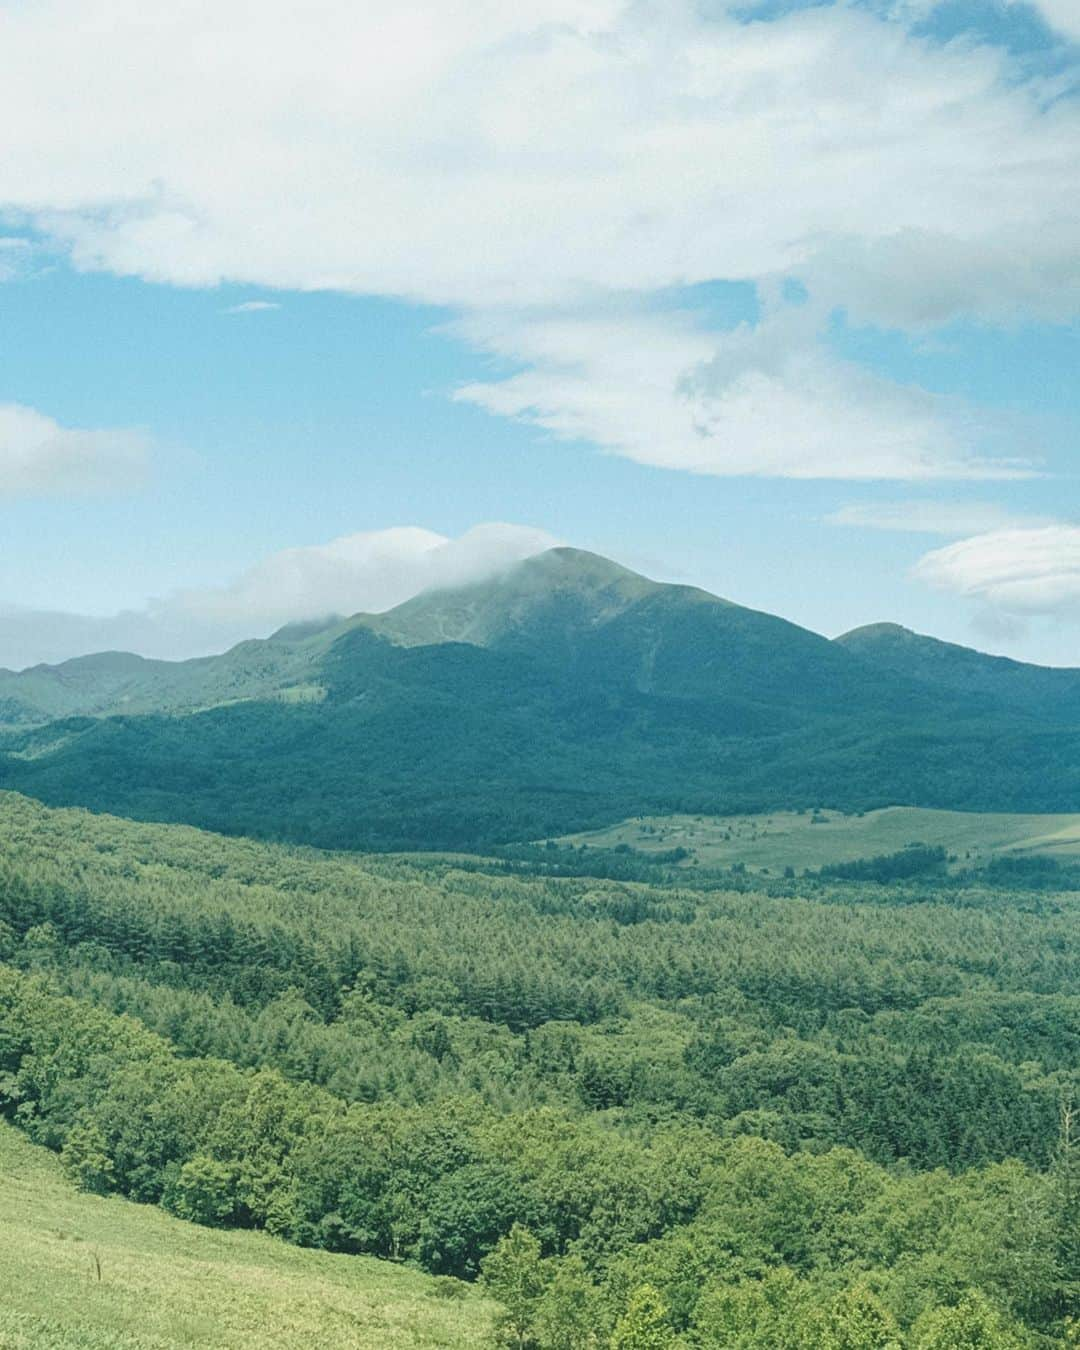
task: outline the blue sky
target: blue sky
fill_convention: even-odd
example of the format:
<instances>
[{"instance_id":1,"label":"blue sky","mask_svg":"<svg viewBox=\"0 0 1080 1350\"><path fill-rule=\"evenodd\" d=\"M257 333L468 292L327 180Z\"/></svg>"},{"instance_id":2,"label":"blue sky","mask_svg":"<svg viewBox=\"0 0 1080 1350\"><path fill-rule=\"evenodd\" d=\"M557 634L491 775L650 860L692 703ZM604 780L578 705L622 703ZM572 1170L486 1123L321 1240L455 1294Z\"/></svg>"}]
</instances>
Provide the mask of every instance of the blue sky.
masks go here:
<instances>
[{"instance_id":1,"label":"blue sky","mask_svg":"<svg viewBox=\"0 0 1080 1350\"><path fill-rule=\"evenodd\" d=\"M420 585L482 571L556 539L595 549L659 577L692 582L831 634L881 618L1020 658L1080 666L1080 379L1080 58L1071 4L903 4L678 8L530 0L511 21L499 9L329 5L331 38L299 53L288 7L270 5L252 34L247 6L180 4L156 32L110 0L62 0L45 19L0 3L0 85L24 115L6 118L0 203L0 664L23 664L109 644L174 655L212 649L305 612L382 607ZM24 83L19 46L45 54L86 125L63 121L48 88ZM75 69L81 26L110 18L99 77Z\"/></svg>"}]
</instances>

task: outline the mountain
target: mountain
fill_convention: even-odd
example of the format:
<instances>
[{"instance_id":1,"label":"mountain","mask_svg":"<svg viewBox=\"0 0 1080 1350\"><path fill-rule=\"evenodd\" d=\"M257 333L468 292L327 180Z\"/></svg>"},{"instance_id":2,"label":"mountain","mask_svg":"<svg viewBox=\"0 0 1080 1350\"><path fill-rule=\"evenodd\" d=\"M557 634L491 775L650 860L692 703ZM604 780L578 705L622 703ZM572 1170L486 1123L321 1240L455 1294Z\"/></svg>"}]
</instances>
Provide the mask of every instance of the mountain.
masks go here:
<instances>
[{"instance_id":1,"label":"mountain","mask_svg":"<svg viewBox=\"0 0 1080 1350\"><path fill-rule=\"evenodd\" d=\"M145 819L183 821L225 831L338 847L474 847L588 828L642 812L707 811L822 805L855 809L897 803L979 809L1080 810L1080 709L1052 692L1076 687L1080 674L1019 667L1022 678L973 652L939 658L927 649L867 629L834 642L773 616L745 608L691 587L658 584L593 554L555 548L480 584L422 594L389 612L288 629L215 657L173 664L111 654L0 677L0 708L9 728L0 740L0 783L57 804L79 804Z\"/></svg>"},{"instance_id":2,"label":"mountain","mask_svg":"<svg viewBox=\"0 0 1080 1350\"><path fill-rule=\"evenodd\" d=\"M384 615L362 618L363 626L401 646L462 642L545 664L578 681L628 684L638 691L671 697L742 699L776 709L820 698L860 697L868 683L880 690L883 682L862 669L853 679L854 664L828 640L779 618L734 604L695 587L656 583L599 556L563 546L538 555L488 583L449 591L426 592Z\"/></svg>"},{"instance_id":3,"label":"mountain","mask_svg":"<svg viewBox=\"0 0 1080 1350\"><path fill-rule=\"evenodd\" d=\"M733 604L697 588L654 582L599 556L571 548L556 548L534 557L481 584L425 592L386 613L286 626L267 640L243 642L220 656L173 662L149 660L127 653L105 653L20 672L0 671L0 726L31 726L62 717L192 711L250 699L291 698L324 679L330 667L342 679L342 652L354 660L372 635L400 649L464 644L548 667L563 679L632 685L638 691L685 698L737 698L775 708L817 699L881 697L886 683L849 660L830 641L779 618Z\"/></svg>"}]
</instances>

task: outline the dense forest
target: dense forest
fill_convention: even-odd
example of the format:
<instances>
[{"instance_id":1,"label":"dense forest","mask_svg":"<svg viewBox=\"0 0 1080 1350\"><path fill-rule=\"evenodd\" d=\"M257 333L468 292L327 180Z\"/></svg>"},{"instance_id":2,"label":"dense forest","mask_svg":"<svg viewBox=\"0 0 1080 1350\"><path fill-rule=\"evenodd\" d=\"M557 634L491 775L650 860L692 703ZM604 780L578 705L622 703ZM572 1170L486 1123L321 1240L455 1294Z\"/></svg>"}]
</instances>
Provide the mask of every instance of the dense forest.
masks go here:
<instances>
[{"instance_id":1,"label":"dense forest","mask_svg":"<svg viewBox=\"0 0 1080 1350\"><path fill-rule=\"evenodd\" d=\"M6 793L0 816L0 1109L87 1189L123 1194L203 1224L267 1229L292 1243L416 1264L448 1281L481 1279L503 1306L500 1335L510 1346L557 1347L1013 1347L1063 1343L1080 1308L1080 1159L1071 1104L1080 1081L1080 895L995 874L954 877L941 893L925 877L777 879L768 894L744 876L699 887L688 874L658 865L652 882L542 874L546 849L492 862L329 855L48 808Z\"/></svg>"}]
</instances>

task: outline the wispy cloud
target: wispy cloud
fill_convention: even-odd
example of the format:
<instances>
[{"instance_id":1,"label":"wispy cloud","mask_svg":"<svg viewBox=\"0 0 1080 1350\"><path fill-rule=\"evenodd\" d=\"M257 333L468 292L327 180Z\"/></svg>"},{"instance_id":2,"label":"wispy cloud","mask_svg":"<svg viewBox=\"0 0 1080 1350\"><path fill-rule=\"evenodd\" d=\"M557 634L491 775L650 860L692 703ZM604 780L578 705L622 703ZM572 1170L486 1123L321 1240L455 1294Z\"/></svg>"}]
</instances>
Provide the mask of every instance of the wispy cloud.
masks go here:
<instances>
[{"instance_id":1,"label":"wispy cloud","mask_svg":"<svg viewBox=\"0 0 1080 1350\"><path fill-rule=\"evenodd\" d=\"M999 530L966 539L926 554L915 567L915 576L936 587L949 590L980 603L988 612L1024 617L1042 615L1080 619L1080 525L1057 523L1033 528L1015 528Z\"/></svg>"},{"instance_id":2,"label":"wispy cloud","mask_svg":"<svg viewBox=\"0 0 1080 1350\"><path fill-rule=\"evenodd\" d=\"M1080 41L1080 9L1074 0L1033 0L1036 5L1051 26L1070 38Z\"/></svg>"},{"instance_id":3,"label":"wispy cloud","mask_svg":"<svg viewBox=\"0 0 1080 1350\"><path fill-rule=\"evenodd\" d=\"M65 495L130 489L139 485L145 473L151 442L148 434L136 429L87 429L66 427L40 411L18 404L0 404L0 496Z\"/></svg>"},{"instance_id":4,"label":"wispy cloud","mask_svg":"<svg viewBox=\"0 0 1080 1350\"><path fill-rule=\"evenodd\" d=\"M376 293L454 308L497 337L490 350L520 352L523 371L462 393L492 410L596 441L612 452L694 471L905 478L994 474L983 425L924 390L895 386L830 354L814 330L770 366L748 360L749 338L706 337L659 323L619 324L625 335L658 344L652 364L616 334L607 352L584 344L608 340L611 297L629 304L669 287L726 279L775 290L785 278L804 282L820 315L840 306L859 320L920 331L956 320L1068 319L1080 311L1080 248L1074 218L1080 191L1080 99L1062 98L987 42L932 43L895 16L926 4L899 5L893 15L848 2L792 9L769 22L741 22L736 5L628 5L619 0L522 0L517 4L326 0L318 24L287 0L221 0L214 12L215 60L202 61L206 6L184 3L146 13L123 0L93 0L99 60L86 60L85 0L56 0L48 6L8 6L0 46L0 125L19 128L0 155L0 206L25 219L77 266L175 284ZM1075 30L1075 0L1040 0L1048 21Z\"/></svg>"},{"instance_id":5,"label":"wispy cloud","mask_svg":"<svg viewBox=\"0 0 1080 1350\"><path fill-rule=\"evenodd\" d=\"M225 308L222 312L228 315L236 315L278 310L282 307L279 302L255 300L239 303Z\"/></svg>"},{"instance_id":6,"label":"wispy cloud","mask_svg":"<svg viewBox=\"0 0 1080 1350\"><path fill-rule=\"evenodd\" d=\"M825 523L851 528L955 536L990 532L1012 527L1036 527L1054 523L1046 517L1018 514L996 503L918 499L903 501L864 503L847 505L825 517Z\"/></svg>"},{"instance_id":7,"label":"wispy cloud","mask_svg":"<svg viewBox=\"0 0 1080 1350\"><path fill-rule=\"evenodd\" d=\"M501 523L476 526L454 539L420 527L402 527L345 536L327 544L288 549L260 560L229 584L189 589L148 601L144 608L105 617L16 609L0 610L0 668L18 668L103 650L131 650L143 655L174 659L220 651L243 639L266 635L286 623L329 616L383 611L426 589L458 585L483 579L560 541L541 529Z\"/></svg>"},{"instance_id":8,"label":"wispy cloud","mask_svg":"<svg viewBox=\"0 0 1080 1350\"><path fill-rule=\"evenodd\" d=\"M1062 291L1057 259L1069 242L1047 224L1071 221L1080 175L1080 109L1066 100L1044 109L1041 87L1008 78L1007 57L989 47L935 46L853 5L825 5L756 24L687 4L656 9L604 0L530 0L511 6L329 2L318 31L286 0L269 0L256 11L236 0L222 0L216 64L193 60L206 17L201 6L180 5L146 22L120 0L97 0L110 77L86 61L79 23L83 0L60 0L46 11L24 6L7 15L0 57L0 105L22 129L0 161L0 196L70 247L77 263L186 284L215 284L224 277L259 285L379 292L462 306L563 301L591 288L636 291L723 277L755 280L788 273L855 241L872 250L912 236L971 253L976 269L953 304L995 292L1018 264L1012 244L1026 238L1023 260L1048 307L1075 305L1077 286ZM924 261L904 282L925 299L941 290L941 269Z\"/></svg>"},{"instance_id":9,"label":"wispy cloud","mask_svg":"<svg viewBox=\"0 0 1080 1350\"><path fill-rule=\"evenodd\" d=\"M25 276L33 270L36 251L29 240L16 236L0 236L0 282L8 282Z\"/></svg>"},{"instance_id":10,"label":"wispy cloud","mask_svg":"<svg viewBox=\"0 0 1080 1350\"><path fill-rule=\"evenodd\" d=\"M993 6L987 5L988 10L1001 12L1007 7L1020 11L1035 11L1049 27L1066 39L1080 39L1080 12L1074 0L998 0ZM924 19L937 10L956 8L952 0L891 0L887 7L897 18L907 21Z\"/></svg>"},{"instance_id":11,"label":"wispy cloud","mask_svg":"<svg viewBox=\"0 0 1080 1350\"><path fill-rule=\"evenodd\" d=\"M642 463L702 474L864 480L1009 479L1033 474L1032 462L997 454L1002 438L993 421L959 402L892 382L831 353L816 334L813 314L793 309L726 333L708 333L685 316L621 313L607 317L561 314L555 317L501 313L495 318L477 317L456 325L456 332L477 346L521 367L517 374L461 387L455 396L497 414L530 422L566 439L581 439Z\"/></svg>"}]
</instances>

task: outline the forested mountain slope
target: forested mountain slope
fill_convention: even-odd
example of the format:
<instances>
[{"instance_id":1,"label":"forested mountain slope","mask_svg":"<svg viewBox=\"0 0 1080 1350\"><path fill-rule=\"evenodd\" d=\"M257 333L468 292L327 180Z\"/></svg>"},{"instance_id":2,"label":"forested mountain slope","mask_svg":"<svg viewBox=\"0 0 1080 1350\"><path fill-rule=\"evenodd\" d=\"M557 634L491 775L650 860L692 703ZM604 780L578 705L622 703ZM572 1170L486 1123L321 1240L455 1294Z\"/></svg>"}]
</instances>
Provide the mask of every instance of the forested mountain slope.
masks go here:
<instances>
[{"instance_id":1,"label":"forested mountain slope","mask_svg":"<svg viewBox=\"0 0 1080 1350\"><path fill-rule=\"evenodd\" d=\"M1035 672L1036 695L1026 701L1011 683L1003 695L877 656L879 643L831 642L792 624L686 587L657 584L593 555L561 548L528 560L493 580L458 590L426 593L390 612L283 633L207 660L174 664L108 656L7 677L1 692L14 725L0 739L0 783L57 804L76 803L145 819L178 820L231 832L339 847L472 847L596 827L636 814L823 806L862 809L896 803L982 810L1065 811L1080 809L1080 713L1075 702L1043 692L1078 679L1075 672Z\"/></svg>"},{"instance_id":2,"label":"forested mountain slope","mask_svg":"<svg viewBox=\"0 0 1080 1350\"><path fill-rule=\"evenodd\" d=\"M277 640L243 642L222 655L177 662L146 659L129 653L112 652L76 658L56 666L37 666L21 672L0 671L0 726L30 726L69 716L100 716L118 713L183 712L244 698L267 697L301 683L316 668L325 648L318 642L285 630Z\"/></svg>"}]
</instances>

